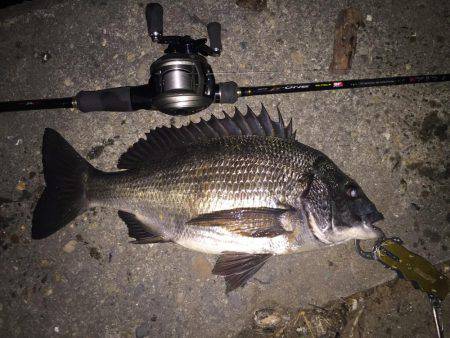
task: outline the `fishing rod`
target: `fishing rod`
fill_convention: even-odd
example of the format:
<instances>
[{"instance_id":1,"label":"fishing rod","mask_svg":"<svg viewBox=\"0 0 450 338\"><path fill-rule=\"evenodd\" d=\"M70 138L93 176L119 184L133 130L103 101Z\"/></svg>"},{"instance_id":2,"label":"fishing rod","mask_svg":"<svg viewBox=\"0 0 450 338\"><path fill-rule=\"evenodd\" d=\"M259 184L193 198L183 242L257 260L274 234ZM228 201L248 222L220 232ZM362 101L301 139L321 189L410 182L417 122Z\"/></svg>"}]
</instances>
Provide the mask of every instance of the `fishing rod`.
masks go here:
<instances>
[{"instance_id":1,"label":"fishing rod","mask_svg":"<svg viewBox=\"0 0 450 338\"><path fill-rule=\"evenodd\" d=\"M140 109L158 109L152 102L152 91L149 85L130 87L123 87L90 92L83 91L72 97L0 102L0 112L64 108L79 108L82 112L101 111L134 111ZM268 86L238 87L232 83L220 84L214 95L219 97L213 102L228 103L233 103L237 101L238 97L316 91L347 89L367 87L374 87L426 83L450 81L450 74L436 74L434 75L424 75L391 77L349 80L273 85ZM159 106L160 110L171 115L192 114L200 108L191 101L186 105L175 110L171 107L175 102L166 102ZM205 106L199 110L206 108L210 103L205 102ZM224 90L229 91L224 96Z\"/></svg>"},{"instance_id":2,"label":"fishing rod","mask_svg":"<svg viewBox=\"0 0 450 338\"><path fill-rule=\"evenodd\" d=\"M221 83L216 83L212 69L207 61L206 56L219 57L222 51L221 34L221 27L219 23L212 22L207 25L209 47L206 38L194 39L188 35L182 36L163 36L163 7L157 3L149 3L146 8L146 21L149 35L153 42L167 45L163 56L156 60L150 67L150 78L148 83L143 85L112 88L94 91L82 91L71 97L0 102L0 112L66 108L76 108L82 112L107 111L135 111L140 109L157 110L170 115L189 115L205 109L213 103L235 103L239 97L302 92L346 89L439 82L450 81L450 74L421 75L317 82L247 87L240 87L233 81Z\"/></svg>"}]
</instances>

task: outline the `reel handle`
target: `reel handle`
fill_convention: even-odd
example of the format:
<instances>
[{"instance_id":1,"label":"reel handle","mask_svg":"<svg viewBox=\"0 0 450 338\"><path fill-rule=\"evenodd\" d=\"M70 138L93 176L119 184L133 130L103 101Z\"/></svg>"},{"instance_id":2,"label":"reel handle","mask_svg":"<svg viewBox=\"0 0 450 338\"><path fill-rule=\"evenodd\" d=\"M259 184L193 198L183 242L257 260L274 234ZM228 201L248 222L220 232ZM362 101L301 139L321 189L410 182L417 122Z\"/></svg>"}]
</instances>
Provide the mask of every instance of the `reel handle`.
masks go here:
<instances>
[{"instance_id":1,"label":"reel handle","mask_svg":"<svg viewBox=\"0 0 450 338\"><path fill-rule=\"evenodd\" d=\"M146 17L148 32L152 40L152 41L156 42L162 37L163 33L163 7L158 3L149 3L146 7Z\"/></svg>"},{"instance_id":2,"label":"reel handle","mask_svg":"<svg viewBox=\"0 0 450 338\"><path fill-rule=\"evenodd\" d=\"M216 56L220 55L221 51L222 51L221 34L221 27L220 23L216 22L212 22L207 25L207 28L210 45L210 47Z\"/></svg>"}]
</instances>

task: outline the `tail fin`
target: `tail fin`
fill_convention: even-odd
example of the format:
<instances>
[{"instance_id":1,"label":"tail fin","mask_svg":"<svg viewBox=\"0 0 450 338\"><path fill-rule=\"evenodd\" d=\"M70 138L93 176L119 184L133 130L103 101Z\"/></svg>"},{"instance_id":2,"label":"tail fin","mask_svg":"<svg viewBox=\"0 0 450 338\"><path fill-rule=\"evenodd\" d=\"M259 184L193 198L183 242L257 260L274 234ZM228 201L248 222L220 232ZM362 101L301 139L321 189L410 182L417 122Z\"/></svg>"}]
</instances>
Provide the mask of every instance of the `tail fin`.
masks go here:
<instances>
[{"instance_id":1,"label":"tail fin","mask_svg":"<svg viewBox=\"0 0 450 338\"><path fill-rule=\"evenodd\" d=\"M95 170L87 161L78 154L75 150L59 133L52 129L46 128L43 136L42 155L43 164L46 187L37 204L34 211L32 221L32 239L42 239L52 234L67 224L86 209L87 205L86 194L86 183L89 173Z\"/></svg>"}]
</instances>

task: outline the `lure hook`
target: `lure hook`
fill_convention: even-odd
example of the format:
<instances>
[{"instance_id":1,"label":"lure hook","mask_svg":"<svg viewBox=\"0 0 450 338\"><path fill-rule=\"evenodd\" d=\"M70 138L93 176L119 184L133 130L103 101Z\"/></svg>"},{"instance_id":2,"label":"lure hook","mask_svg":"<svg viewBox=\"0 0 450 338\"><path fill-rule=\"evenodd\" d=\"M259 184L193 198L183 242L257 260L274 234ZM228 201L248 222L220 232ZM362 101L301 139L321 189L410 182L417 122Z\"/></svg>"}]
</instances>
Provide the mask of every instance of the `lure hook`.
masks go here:
<instances>
[{"instance_id":1,"label":"lure hook","mask_svg":"<svg viewBox=\"0 0 450 338\"><path fill-rule=\"evenodd\" d=\"M366 251L361 248L361 240L357 239L355 239L355 248L357 253L362 257L369 260L376 260L375 251L376 248L386 237L384 233L380 228L373 226L374 230L379 233L379 237L375 243L371 251Z\"/></svg>"}]
</instances>

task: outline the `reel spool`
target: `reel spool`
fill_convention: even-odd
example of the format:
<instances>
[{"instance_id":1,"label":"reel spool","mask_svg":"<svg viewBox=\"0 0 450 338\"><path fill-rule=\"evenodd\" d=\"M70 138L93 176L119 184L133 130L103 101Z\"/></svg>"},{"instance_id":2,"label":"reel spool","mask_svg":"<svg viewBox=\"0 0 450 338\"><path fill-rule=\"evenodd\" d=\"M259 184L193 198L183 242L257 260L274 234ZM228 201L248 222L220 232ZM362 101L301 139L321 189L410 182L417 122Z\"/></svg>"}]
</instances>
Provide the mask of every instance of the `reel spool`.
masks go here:
<instances>
[{"instance_id":1,"label":"reel spool","mask_svg":"<svg viewBox=\"0 0 450 338\"><path fill-rule=\"evenodd\" d=\"M210 66L202 56L185 54L167 54L160 58L151 65L151 76L149 84L152 89L153 95L153 106L162 112L170 115L191 114L207 108L214 100L215 79Z\"/></svg>"}]
</instances>

